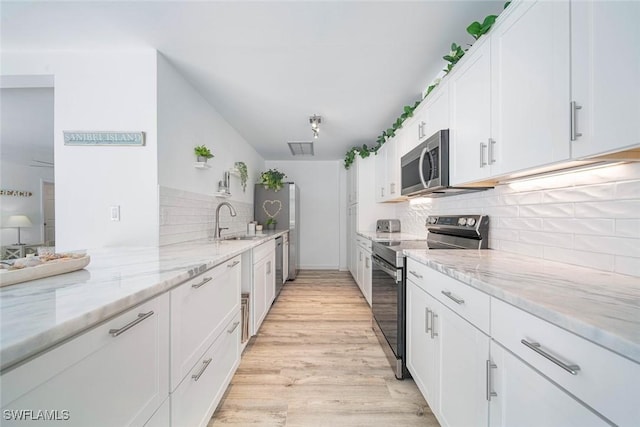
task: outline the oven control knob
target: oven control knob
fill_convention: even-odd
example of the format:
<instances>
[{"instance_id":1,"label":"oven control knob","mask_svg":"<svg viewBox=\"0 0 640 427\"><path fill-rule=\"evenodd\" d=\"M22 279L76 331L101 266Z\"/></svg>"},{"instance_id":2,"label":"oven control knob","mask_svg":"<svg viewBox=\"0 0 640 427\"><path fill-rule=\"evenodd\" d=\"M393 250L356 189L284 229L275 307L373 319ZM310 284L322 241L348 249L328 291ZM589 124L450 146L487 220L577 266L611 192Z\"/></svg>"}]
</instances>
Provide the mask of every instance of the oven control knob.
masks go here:
<instances>
[{"instance_id":1,"label":"oven control knob","mask_svg":"<svg viewBox=\"0 0 640 427\"><path fill-rule=\"evenodd\" d=\"M474 218L468 218L467 221L467 225L471 227L475 225L476 223L476 219Z\"/></svg>"},{"instance_id":2,"label":"oven control knob","mask_svg":"<svg viewBox=\"0 0 640 427\"><path fill-rule=\"evenodd\" d=\"M461 226L465 226L467 222L467 219L462 217L458 219L458 225Z\"/></svg>"},{"instance_id":3,"label":"oven control knob","mask_svg":"<svg viewBox=\"0 0 640 427\"><path fill-rule=\"evenodd\" d=\"M428 223L431 224L435 224L437 221L437 217L429 217L428 219Z\"/></svg>"}]
</instances>

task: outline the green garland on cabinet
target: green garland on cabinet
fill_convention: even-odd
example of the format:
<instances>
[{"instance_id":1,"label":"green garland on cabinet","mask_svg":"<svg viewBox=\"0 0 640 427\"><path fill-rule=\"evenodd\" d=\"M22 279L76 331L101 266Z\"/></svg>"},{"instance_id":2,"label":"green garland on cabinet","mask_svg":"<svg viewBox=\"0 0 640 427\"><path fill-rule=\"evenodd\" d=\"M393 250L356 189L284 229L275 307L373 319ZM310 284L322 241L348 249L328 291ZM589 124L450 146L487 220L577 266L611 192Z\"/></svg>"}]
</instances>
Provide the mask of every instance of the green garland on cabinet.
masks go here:
<instances>
[{"instance_id":1,"label":"green garland on cabinet","mask_svg":"<svg viewBox=\"0 0 640 427\"><path fill-rule=\"evenodd\" d=\"M415 102L414 106L404 106L403 112L389 128L381 133L377 138L374 146L370 147L366 144L349 149L345 155L344 162L345 169L349 169L355 160L357 155L364 159L377 152L387 140L395 136L396 132L401 128L405 120L413 116L413 112L420 104L438 85L441 79L437 78L427 89L423 99ZM482 23L475 21L467 27L466 31L476 40L489 31L497 19L497 15L487 15ZM459 45L452 43L450 53L442 58L449 63L444 71L446 76L464 55L468 49L464 49ZM508 7L511 1L507 1L504 5L503 10Z\"/></svg>"}]
</instances>

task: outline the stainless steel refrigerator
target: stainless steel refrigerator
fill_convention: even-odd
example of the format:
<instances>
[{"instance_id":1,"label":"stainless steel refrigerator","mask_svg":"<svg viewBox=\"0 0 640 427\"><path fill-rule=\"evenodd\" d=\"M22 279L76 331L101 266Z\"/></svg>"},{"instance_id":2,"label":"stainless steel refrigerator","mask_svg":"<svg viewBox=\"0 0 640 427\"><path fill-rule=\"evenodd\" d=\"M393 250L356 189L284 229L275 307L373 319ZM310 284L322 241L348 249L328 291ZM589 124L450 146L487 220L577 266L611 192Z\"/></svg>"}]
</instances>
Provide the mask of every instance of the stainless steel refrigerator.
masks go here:
<instances>
[{"instance_id":1,"label":"stainless steel refrigerator","mask_svg":"<svg viewBox=\"0 0 640 427\"><path fill-rule=\"evenodd\" d=\"M288 280L295 280L298 271L299 259L300 226L299 223L299 190L295 183L285 183L281 189L277 191L266 189L263 185L255 184L254 203L254 219L266 227L267 219L272 218L276 220L276 230L289 230L289 245Z\"/></svg>"}]
</instances>

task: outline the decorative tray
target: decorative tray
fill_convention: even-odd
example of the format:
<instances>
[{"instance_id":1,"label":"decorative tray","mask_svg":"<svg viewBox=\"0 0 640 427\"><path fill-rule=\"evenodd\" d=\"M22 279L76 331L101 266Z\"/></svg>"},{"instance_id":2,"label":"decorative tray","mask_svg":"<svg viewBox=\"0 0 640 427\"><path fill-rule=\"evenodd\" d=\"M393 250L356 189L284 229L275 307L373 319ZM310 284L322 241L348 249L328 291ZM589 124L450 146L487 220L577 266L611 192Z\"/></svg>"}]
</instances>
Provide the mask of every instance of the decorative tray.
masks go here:
<instances>
[{"instance_id":1,"label":"decorative tray","mask_svg":"<svg viewBox=\"0 0 640 427\"><path fill-rule=\"evenodd\" d=\"M88 266L91 257L83 253L72 253L70 254L57 254L52 256L23 258L15 261L11 267L7 268L3 265L4 268L0 269L0 287L11 285L42 278L66 273L78 270ZM37 265L29 265L37 263Z\"/></svg>"}]
</instances>

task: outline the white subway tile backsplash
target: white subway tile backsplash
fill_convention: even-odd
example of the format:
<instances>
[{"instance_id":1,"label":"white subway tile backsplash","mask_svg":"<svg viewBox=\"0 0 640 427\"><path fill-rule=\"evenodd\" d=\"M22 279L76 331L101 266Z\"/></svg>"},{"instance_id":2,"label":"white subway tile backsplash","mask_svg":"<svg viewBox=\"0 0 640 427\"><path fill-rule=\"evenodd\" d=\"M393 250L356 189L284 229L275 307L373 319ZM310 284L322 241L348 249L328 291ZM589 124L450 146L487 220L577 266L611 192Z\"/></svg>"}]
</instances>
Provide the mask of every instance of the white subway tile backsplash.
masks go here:
<instances>
[{"instance_id":1,"label":"white subway tile backsplash","mask_svg":"<svg viewBox=\"0 0 640 427\"><path fill-rule=\"evenodd\" d=\"M424 232L424 219L431 214L483 213L490 216L490 236L489 243L491 248L624 274L640 276L640 163L628 163L536 179L515 182L482 192L431 200L422 204L398 205L398 215L402 222L403 231L416 234Z\"/></svg>"},{"instance_id":2,"label":"white subway tile backsplash","mask_svg":"<svg viewBox=\"0 0 640 427\"><path fill-rule=\"evenodd\" d=\"M640 219L615 219L615 235L622 237L628 237L640 239Z\"/></svg>"},{"instance_id":3,"label":"white subway tile backsplash","mask_svg":"<svg viewBox=\"0 0 640 427\"><path fill-rule=\"evenodd\" d=\"M216 197L160 186L160 246L202 239L211 238L214 234L215 210L218 204L225 200ZM222 233L229 234L245 232L247 223L253 219L253 205L245 202L230 201L237 213L237 217L231 217L230 212L224 208L220 213L220 226L230 228Z\"/></svg>"},{"instance_id":4,"label":"white subway tile backsplash","mask_svg":"<svg viewBox=\"0 0 640 427\"><path fill-rule=\"evenodd\" d=\"M613 235L615 228L615 220L611 219L592 219L583 218L579 219L573 218L546 218L542 220L544 231L564 233L568 233L592 235Z\"/></svg>"},{"instance_id":5,"label":"white subway tile backsplash","mask_svg":"<svg viewBox=\"0 0 640 427\"><path fill-rule=\"evenodd\" d=\"M531 231L519 231L519 238L520 242L534 245L573 248L573 235L565 233L555 233Z\"/></svg>"},{"instance_id":6,"label":"white subway tile backsplash","mask_svg":"<svg viewBox=\"0 0 640 427\"><path fill-rule=\"evenodd\" d=\"M558 248L549 246L544 248L544 258L548 260L571 264L608 271L614 271L614 256L606 254L589 252L573 249Z\"/></svg>"}]
</instances>

